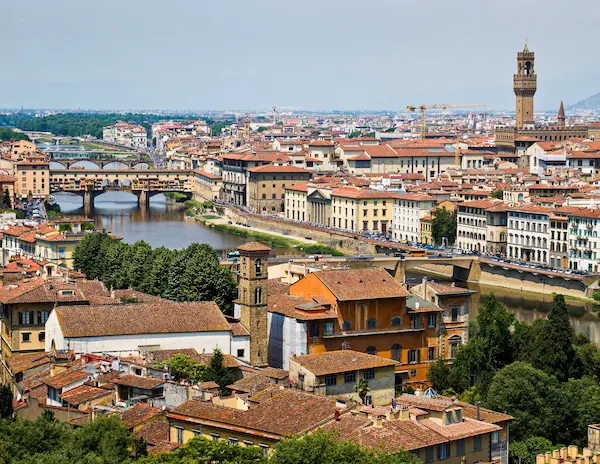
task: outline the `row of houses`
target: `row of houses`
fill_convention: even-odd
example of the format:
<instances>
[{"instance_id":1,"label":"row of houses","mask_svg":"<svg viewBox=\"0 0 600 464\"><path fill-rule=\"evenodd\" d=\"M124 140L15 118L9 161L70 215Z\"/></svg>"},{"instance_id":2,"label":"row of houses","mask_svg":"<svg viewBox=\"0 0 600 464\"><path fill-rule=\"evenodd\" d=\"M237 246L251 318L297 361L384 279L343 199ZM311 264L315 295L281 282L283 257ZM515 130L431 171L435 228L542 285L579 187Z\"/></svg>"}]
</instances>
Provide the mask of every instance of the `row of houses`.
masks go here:
<instances>
[{"instance_id":1,"label":"row of houses","mask_svg":"<svg viewBox=\"0 0 600 464\"><path fill-rule=\"evenodd\" d=\"M457 245L462 249L500 255L515 260L561 269L569 269L597 273L600 262L597 254L598 242L597 238L600 231L600 209L572 206L553 207L533 204L512 205L501 200L489 199L458 204Z\"/></svg>"}]
</instances>

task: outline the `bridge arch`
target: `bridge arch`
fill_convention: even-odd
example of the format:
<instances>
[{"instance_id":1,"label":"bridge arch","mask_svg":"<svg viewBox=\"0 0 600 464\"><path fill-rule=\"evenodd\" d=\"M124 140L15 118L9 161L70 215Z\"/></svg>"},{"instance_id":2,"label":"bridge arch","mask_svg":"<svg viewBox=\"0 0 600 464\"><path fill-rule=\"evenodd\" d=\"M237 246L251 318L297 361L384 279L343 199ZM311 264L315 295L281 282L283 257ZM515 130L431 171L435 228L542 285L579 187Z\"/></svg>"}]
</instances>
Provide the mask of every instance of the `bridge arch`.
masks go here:
<instances>
[{"instance_id":1,"label":"bridge arch","mask_svg":"<svg viewBox=\"0 0 600 464\"><path fill-rule=\"evenodd\" d=\"M140 162L135 164L130 168L137 170L147 170L150 168L149 163L145 162Z\"/></svg>"},{"instance_id":2,"label":"bridge arch","mask_svg":"<svg viewBox=\"0 0 600 464\"><path fill-rule=\"evenodd\" d=\"M81 167L88 169L90 170L89 164L81 164L84 163L90 163L94 165L94 167L90 169L99 169L101 169L100 165L93 160L83 160L83 159L74 162L70 164L69 169L71 169Z\"/></svg>"},{"instance_id":3,"label":"bridge arch","mask_svg":"<svg viewBox=\"0 0 600 464\"><path fill-rule=\"evenodd\" d=\"M102 169L107 170L121 170L125 169L125 170L129 169L129 165L123 161L115 160L116 161L112 161L105 163L102 167Z\"/></svg>"}]
</instances>

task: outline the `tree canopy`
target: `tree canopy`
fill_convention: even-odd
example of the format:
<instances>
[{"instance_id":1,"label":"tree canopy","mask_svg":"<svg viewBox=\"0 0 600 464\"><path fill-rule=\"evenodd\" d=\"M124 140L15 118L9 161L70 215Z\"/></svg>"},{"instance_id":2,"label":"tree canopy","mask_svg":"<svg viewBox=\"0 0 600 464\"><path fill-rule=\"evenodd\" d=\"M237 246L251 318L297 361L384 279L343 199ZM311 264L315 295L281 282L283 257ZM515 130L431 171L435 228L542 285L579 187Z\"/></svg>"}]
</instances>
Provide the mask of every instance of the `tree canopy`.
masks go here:
<instances>
[{"instance_id":1,"label":"tree canopy","mask_svg":"<svg viewBox=\"0 0 600 464\"><path fill-rule=\"evenodd\" d=\"M457 217L456 213L449 211L444 208L437 208L433 214L432 227L432 236L435 244L442 244L445 240L448 245L452 244L456 241Z\"/></svg>"},{"instance_id":2,"label":"tree canopy","mask_svg":"<svg viewBox=\"0 0 600 464\"><path fill-rule=\"evenodd\" d=\"M216 253L209 245L195 243L182 250L168 250L163 247L154 249L144 241L139 241L131 245L122 242L104 233L93 233L85 236L78 245L74 254L74 268L83 272L88 278L101 280L109 287L120 289L130 288L176 301L215 301L224 313L232 313L233 301L237 296L237 285L230 271L220 266Z\"/></svg>"}]
</instances>

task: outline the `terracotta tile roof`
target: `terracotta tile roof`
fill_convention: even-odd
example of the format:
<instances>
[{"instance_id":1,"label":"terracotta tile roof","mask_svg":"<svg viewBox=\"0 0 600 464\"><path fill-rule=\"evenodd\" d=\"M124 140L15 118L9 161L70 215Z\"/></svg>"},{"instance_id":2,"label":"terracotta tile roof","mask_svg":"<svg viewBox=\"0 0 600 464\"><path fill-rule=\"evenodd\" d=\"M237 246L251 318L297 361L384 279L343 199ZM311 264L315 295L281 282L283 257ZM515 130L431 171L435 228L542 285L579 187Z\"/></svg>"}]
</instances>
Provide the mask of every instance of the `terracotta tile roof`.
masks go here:
<instances>
[{"instance_id":1,"label":"terracotta tile roof","mask_svg":"<svg viewBox=\"0 0 600 464\"><path fill-rule=\"evenodd\" d=\"M482 435L488 433L501 430L499 426L480 421L469 419L463 420L462 422L453 424L449 426L441 425L431 419L424 419L420 422L431 430L436 432L440 435L449 440L456 440L474 436Z\"/></svg>"},{"instance_id":2,"label":"terracotta tile roof","mask_svg":"<svg viewBox=\"0 0 600 464\"><path fill-rule=\"evenodd\" d=\"M268 311L272 313L283 314L281 315L299 320L312 320L335 319L338 317L335 311L329 310L325 307L317 304L312 301L300 296L294 296L282 293L272 295L269 292L268 305ZM308 311L298 308L302 305L316 305Z\"/></svg>"},{"instance_id":3,"label":"terracotta tile roof","mask_svg":"<svg viewBox=\"0 0 600 464\"><path fill-rule=\"evenodd\" d=\"M444 397L434 398L428 398L421 396L407 394L403 394L396 398L396 402L401 405L412 407L416 407L423 410L429 410L438 412L443 411L452 406L452 400Z\"/></svg>"},{"instance_id":4,"label":"terracotta tile roof","mask_svg":"<svg viewBox=\"0 0 600 464\"><path fill-rule=\"evenodd\" d=\"M53 388L57 389L61 389L67 386L86 379L91 375L83 371L73 368L69 368L51 377L44 378L42 381L45 384Z\"/></svg>"},{"instance_id":5,"label":"terracotta tile roof","mask_svg":"<svg viewBox=\"0 0 600 464\"><path fill-rule=\"evenodd\" d=\"M257 252L262 252L271 251L270 247L264 244L254 241L256 242L249 242L238 247L238 250L242 251Z\"/></svg>"},{"instance_id":6,"label":"terracotta tile roof","mask_svg":"<svg viewBox=\"0 0 600 464\"><path fill-rule=\"evenodd\" d=\"M229 321L229 326L232 332L232 336L236 337L237 336L249 336L250 334L246 328L238 321Z\"/></svg>"},{"instance_id":7,"label":"terracotta tile roof","mask_svg":"<svg viewBox=\"0 0 600 464\"><path fill-rule=\"evenodd\" d=\"M409 294L388 272L381 268L372 268L370 269L358 269L342 270L322 271L313 273L334 295L338 301L364 300L371 299L407 297Z\"/></svg>"},{"instance_id":8,"label":"terracotta tile roof","mask_svg":"<svg viewBox=\"0 0 600 464\"><path fill-rule=\"evenodd\" d=\"M156 416L162 413L162 409L159 407L154 407L138 402L133 406L120 414L120 418L123 422L126 429L130 430Z\"/></svg>"},{"instance_id":9,"label":"terracotta tile roof","mask_svg":"<svg viewBox=\"0 0 600 464\"><path fill-rule=\"evenodd\" d=\"M400 200L419 201L436 201L434 200L436 199L431 196L426 194L410 193L405 193L407 194L399 194L396 198Z\"/></svg>"},{"instance_id":10,"label":"terracotta tile roof","mask_svg":"<svg viewBox=\"0 0 600 464\"><path fill-rule=\"evenodd\" d=\"M46 364L49 364L51 361L47 353L42 352L40 353L32 353L14 354L7 358L6 362L13 375L27 370L36 367Z\"/></svg>"},{"instance_id":11,"label":"terracotta tile roof","mask_svg":"<svg viewBox=\"0 0 600 464\"><path fill-rule=\"evenodd\" d=\"M112 396L113 391L88 385L83 385L70 390L60 395L63 400L68 403L76 406L101 397L108 396Z\"/></svg>"},{"instance_id":12,"label":"terracotta tile roof","mask_svg":"<svg viewBox=\"0 0 600 464\"><path fill-rule=\"evenodd\" d=\"M179 303L171 302L169 303L148 303L104 305L87 305L59 306L55 310L60 326L65 337L90 337L124 335L164 333L186 333L224 331L229 331L229 325L215 302L197 302Z\"/></svg>"},{"instance_id":13,"label":"terracotta tile roof","mask_svg":"<svg viewBox=\"0 0 600 464\"><path fill-rule=\"evenodd\" d=\"M5 304L26 303L36 303L71 302L87 302L86 298L75 283L57 282L46 281L41 277L36 277L26 281L21 281L0 286L0 302ZM62 295L61 290L69 290L73 292L73 295Z\"/></svg>"},{"instance_id":14,"label":"terracotta tile roof","mask_svg":"<svg viewBox=\"0 0 600 464\"><path fill-rule=\"evenodd\" d=\"M366 199L387 199L396 198L398 194L394 192L382 192L374 190L363 188L344 187L334 189L331 195L333 196L345 198Z\"/></svg>"},{"instance_id":15,"label":"terracotta tile roof","mask_svg":"<svg viewBox=\"0 0 600 464\"><path fill-rule=\"evenodd\" d=\"M238 392L255 394L273 385L270 377L266 375L261 372L243 378L226 387L232 390Z\"/></svg>"},{"instance_id":16,"label":"terracotta tile roof","mask_svg":"<svg viewBox=\"0 0 600 464\"><path fill-rule=\"evenodd\" d=\"M129 374L118 378L113 381L113 383L123 386L138 388L147 390L151 390L156 388L166 383L166 381L164 380L134 375Z\"/></svg>"},{"instance_id":17,"label":"terracotta tile roof","mask_svg":"<svg viewBox=\"0 0 600 464\"><path fill-rule=\"evenodd\" d=\"M501 422L510 421L514 420L513 416L481 407L479 409L479 416L480 420L489 423L496 424ZM477 419L477 406L475 405L458 400L456 403L463 408L463 417L473 419ZM447 397L440 396L439 399L451 401L451 399Z\"/></svg>"},{"instance_id":18,"label":"terracotta tile roof","mask_svg":"<svg viewBox=\"0 0 600 464\"><path fill-rule=\"evenodd\" d=\"M168 442L170 438L170 427L166 419L158 419L142 425L143 426L134 433L135 439L144 439L149 444L155 446L163 442Z\"/></svg>"},{"instance_id":19,"label":"terracotta tile roof","mask_svg":"<svg viewBox=\"0 0 600 464\"><path fill-rule=\"evenodd\" d=\"M321 376L331 374L359 370L394 366L398 363L393 360L384 358L377 356L350 350L340 350L338 351L329 351L317 354L308 355L291 358L289 362L296 362L317 376Z\"/></svg>"},{"instance_id":20,"label":"terracotta tile roof","mask_svg":"<svg viewBox=\"0 0 600 464\"><path fill-rule=\"evenodd\" d=\"M294 166L286 166L267 164L265 165L247 169L249 172L258 173L279 173L277 172L286 173L301 173L306 174L310 177L311 171L301 168Z\"/></svg>"},{"instance_id":21,"label":"terracotta tile roof","mask_svg":"<svg viewBox=\"0 0 600 464\"><path fill-rule=\"evenodd\" d=\"M285 388L283 389L273 389L273 397L246 411L243 411L216 406L210 403L192 400L174 409L169 413L167 417L177 417L186 416L202 420L207 420L273 434L277 436L297 434L314 427L326 419L333 418L336 409L336 399L307 393L293 389Z\"/></svg>"},{"instance_id":22,"label":"terracotta tile roof","mask_svg":"<svg viewBox=\"0 0 600 464\"><path fill-rule=\"evenodd\" d=\"M261 371L265 375L271 378L276 378L274 379L280 380L287 379L289 376L289 371L288 371L281 369L270 367L265 368Z\"/></svg>"},{"instance_id":23,"label":"terracotta tile roof","mask_svg":"<svg viewBox=\"0 0 600 464\"><path fill-rule=\"evenodd\" d=\"M476 292L467 288L463 288L450 285L447 285L435 282L428 282L428 284L438 295L455 294L472 294L476 293Z\"/></svg>"},{"instance_id":24,"label":"terracotta tile roof","mask_svg":"<svg viewBox=\"0 0 600 464\"><path fill-rule=\"evenodd\" d=\"M487 209L498 205L503 203L503 200L493 199L485 199L487 200L482 200L466 201L459 204L459 207L469 207L482 209L487 210ZM489 192L481 192L487 195L489 195Z\"/></svg>"},{"instance_id":25,"label":"terracotta tile roof","mask_svg":"<svg viewBox=\"0 0 600 464\"><path fill-rule=\"evenodd\" d=\"M45 395L46 387L43 382L43 379L50 376L50 368L46 368L46 369L23 380L18 384L24 393L31 391L41 386L42 386Z\"/></svg>"}]
</instances>

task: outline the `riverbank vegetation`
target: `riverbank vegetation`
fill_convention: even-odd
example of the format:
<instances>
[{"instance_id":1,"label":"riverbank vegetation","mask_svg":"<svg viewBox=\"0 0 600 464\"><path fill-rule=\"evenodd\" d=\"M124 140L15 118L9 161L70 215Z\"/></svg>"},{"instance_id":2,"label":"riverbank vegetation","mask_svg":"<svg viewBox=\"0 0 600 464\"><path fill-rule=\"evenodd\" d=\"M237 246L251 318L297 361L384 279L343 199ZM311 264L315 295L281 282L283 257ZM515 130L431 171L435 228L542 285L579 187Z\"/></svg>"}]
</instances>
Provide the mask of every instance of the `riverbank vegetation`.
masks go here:
<instances>
[{"instance_id":1,"label":"riverbank vegetation","mask_svg":"<svg viewBox=\"0 0 600 464\"><path fill-rule=\"evenodd\" d=\"M310 244L293 239L250 230L246 230L239 227L232 226L225 224L216 224L206 223L216 230L233 234L238 236L255 240L265 243L274 248L295 248L302 251L307 254L325 254L335 256L344 256L344 253L337 249L319 243Z\"/></svg>"},{"instance_id":2,"label":"riverbank vegetation","mask_svg":"<svg viewBox=\"0 0 600 464\"><path fill-rule=\"evenodd\" d=\"M16 132L13 130L9 128L4 127L0 127L0 140L5 141L9 141L13 139L18 141L19 140L30 140L28 136L25 134L21 132Z\"/></svg>"},{"instance_id":3,"label":"riverbank vegetation","mask_svg":"<svg viewBox=\"0 0 600 464\"><path fill-rule=\"evenodd\" d=\"M188 196L186 194L179 192L165 192L164 195L166 198L172 200L176 202L182 202L186 200Z\"/></svg>"},{"instance_id":4,"label":"riverbank vegetation","mask_svg":"<svg viewBox=\"0 0 600 464\"><path fill-rule=\"evenodd\" d=\"M531 324L519 323L491 293L480 307L476 323L471 325L469 342L460 348L452 364L440 359L430 369L428 377L436 390L450 396L457 394L466 402L482 401L483 405L493 410L506 412L516 418L511 425L511 461L516 464L521 459L523 464L534 464L535 453L555 448L559 444L587 445L587 425L598 422L600 415L600 349L583 336L575 335L570 323L563 295L555 295L547 319L537 319Z\"/></svg>"},{"instance_id":5,"label":"riverbank vegetation","mask_svg":"<svg viewBox=\"0 0 600 464\"><path fill-rule=\"evenodd\" d=\"M149 131L153 123L172 118L179 120L198 120L198 115L158 115L135 113L120 114L114 113L65 113L38 117L31 115L18 115L14 114L0 115L0 126L4 125L13 126L23 130L31 131L50 132L56 135L73 137L91 135L101 140L103 127L111 125L120 120L130 123L141 125Z\"/></svg>"},{"instance_id":6,"label":"riverbank vegetation","mask_svg":"<svg viewBox=\"0 0 600 464\"><path fill-rule=\"evenodd\" d=\"M87 278L102 280L109 288L120 289L131 288L142 292L160 296L175 301L215 301L224 313L231 314L233 309L233 301L237 296L237 285L230 271L220 266L218 257L214 249L208 245L195 243L182 250L170 250L164 247L153 249L147 242L139 241L130 245L112 237L105 233L93 233L85 236L76 248L74 255L74 268L86 274Z\"/></svg>"}]
</instances>

